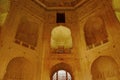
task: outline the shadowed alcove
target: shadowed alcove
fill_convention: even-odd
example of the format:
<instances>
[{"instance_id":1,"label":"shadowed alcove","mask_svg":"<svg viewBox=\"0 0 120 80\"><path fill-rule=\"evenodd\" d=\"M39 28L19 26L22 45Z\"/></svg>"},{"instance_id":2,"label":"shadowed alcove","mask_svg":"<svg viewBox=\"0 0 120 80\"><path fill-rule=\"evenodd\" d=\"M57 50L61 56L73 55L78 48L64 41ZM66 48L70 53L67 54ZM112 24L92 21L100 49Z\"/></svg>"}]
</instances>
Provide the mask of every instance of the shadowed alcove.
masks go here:
<instances>
[{"instance_id":1,"label":"shadowed alcove","mask_svg":"<svg viewBox=\"0 0 120 80\"><path fill-rule=\"evenodd\" d=\"M16 39L15 42L19 44L21 44L26 47L31 47L29 48L34 49L35 48L37 44L38 35L39 27L38 29L38 24L34 22L29 20L26 16L25 16L21 18L20 23L18 26L17 32L15 38Z\"/></svg>"},{"instance_id":2,"label":"shadowed alcove","mask_svg":"<svg viewBox=\"0 0 120 80\"><path fill-rule=\"evenodd\" d=\"M33 68L32 64L26 59L22 57L17 57L13 59L8 63L8 64L5 75L4 76L3 80L33 80L33 76L32 78L33 74L32 74L34 69Z\"/></svg>"},{"instance_id":3,"label":"shadowed alcove","mask_svg":"<svg viewBox=\"0 0 120 80\"><path fill-rule=\"evenodd\" d=\"M92 80L120 80L119 75L120 77L118 65L117 64L113 58L108 56L101 56L97 58L93 63L91 69L92 76Z\"/></svg>"},{"instance_id":4,"label":"shadowed alcove","mask_svg":"<svg viewBox=\"0 0 120 80\"><path fill-rule=\"evenodd\" d=\"M95 16L88 18L88 19L85 24L84 31L85 36L86 44L88 48L89 49L93 47L93 46L97 46L101 44L102 43L104 43L108 41L108 40L107 36L108 38L107 31L106 30L104 21L101 17L97 16Z\"/></svg>"}]
</instances>

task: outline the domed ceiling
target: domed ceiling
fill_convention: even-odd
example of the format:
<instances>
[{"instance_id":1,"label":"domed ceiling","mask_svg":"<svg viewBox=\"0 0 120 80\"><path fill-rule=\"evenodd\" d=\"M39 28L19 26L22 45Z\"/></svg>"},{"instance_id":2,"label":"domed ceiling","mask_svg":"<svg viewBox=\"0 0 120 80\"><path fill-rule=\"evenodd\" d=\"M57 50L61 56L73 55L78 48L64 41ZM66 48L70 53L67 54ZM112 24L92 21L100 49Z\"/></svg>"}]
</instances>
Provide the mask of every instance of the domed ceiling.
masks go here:
<instances>
[{"instance_id":1,"label":"domed ceiling","mask_svg":"<svg viewBox=\"0 0 120 80\"><path fill-rule=\"evenodd\" d=\"M82 4L87 1L90 1L88 0L33 0L38 3L42 6L48 9L73 9L78 6Z\"/></svg>"},{"instance_id":2,"label":"domed ceiling","mask_svg":"<svg viewBox=\"0 0 120 80\"><path fill-rule=\"evenodd\" d=\"M33 1L47 9L53 9L51 10L56 9L56 10L59 9L74 9L79 6L80 6L88 1L91 1L89 0L31 0ZM10 0L0 0L0 24L1 26L4 22L8 13L8 12L10 5ZM120 21L120 7L119 3L120 5L120 0L112 0L113 9L115 10L115 13L119 21Z\"/></svg>"}]
</instances>

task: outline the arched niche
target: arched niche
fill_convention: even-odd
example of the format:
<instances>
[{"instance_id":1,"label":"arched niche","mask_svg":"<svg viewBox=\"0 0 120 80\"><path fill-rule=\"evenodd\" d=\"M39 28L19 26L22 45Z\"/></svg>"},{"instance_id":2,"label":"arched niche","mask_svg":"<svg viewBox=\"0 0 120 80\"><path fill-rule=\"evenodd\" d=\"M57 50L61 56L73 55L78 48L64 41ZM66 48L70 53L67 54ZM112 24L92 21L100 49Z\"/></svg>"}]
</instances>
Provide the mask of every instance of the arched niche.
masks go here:
<instances>
[{"instance_id":1,"label":"arched niche","mask_svg":"<svg viewBox=\"0 0 120 80\"><path fill-rule=\"evenodd\" d=\"M97 58L93 63L91 67L92 80L120 80L119 75L120 77L119 70L119 69L117 64L113 58L111 57L105 56L101 56Z\"/></svg>"},{"instance_id":2,"label":"arched niche","mask_svg":"<svg viewBox=\"0 0 120 80\"><path fill-rule=\"evenodd\" d=\"M104 43L108 41L108 37L107 32L106 30L104 21L101 17L97 16L93 16L89 18L88 18L85 24L84 29L84 33L87 47L90 48L94 47L92 46L97 46L101 44L102 43Z\"/></svg>"},{"instance_id":3,"label":"arched niche","mask_svg":"<svg viewBox=\"0 0 120 80\"><path fill-rule=\"evenodd\" d=\"M23 57L17 57L13 59L8 63L6 70L6 72L3 78L3 80L33 80L33 76L32 78L33 74L33 69L34 71L33 66L28 60Z\"/></svg>"},{"instance_id":4,"label":"arched niche","mask_svg":"<svg viewBox=\"0 0 120 80\"><path fill-rule=\"evenodd\" d=\"M35 22L29 19L28 17L25 16L21 17L20 22L18 26L15 38L17 40L15 42L20 44L21 42L23 46L32 48L33 50L37 45L38 34L39 29L38 25L39 27L38 23Z\"/></svg>"},{"instance_id":5,"label":"arched niche","mask_svg":"<svg viewBox=\"0 0 120 80\"><path fill-rule=\"evenodd\" d=\"M64 76L66 76L67 75L67 77L69 76L69 78L66 78L66 80L70 79L69 80L74 80L74 76L73 75L72 69L71 66L68 65L68 64L65 63L60 63L53 66L50 72L50 80L59 80L58 78L57 79L53 79L55 75L57 75L59 71L66 72L66 74ZM60 79L60 80L62 80ZM59 76L59 75L58 75Z\"/></svg>"},{"instance_id":6,"label":"arched niche","mask_svg":"<svg viewBox=\"0 0 120 80\"><path fill-rule=\"evenodd\" d=\"M72 47L72 41L71 30L68 28L64 26L60 25L61 26L58 26L54 28L53 29L51 32L51 42L50 42L52 50L53 49L61 49L59 48L66 49L71 49Z\"/></svg>"},{"instance_id":7,"label":"arched niche","mask_svg":"<svg viewBox=\"0 0 120 80\"><path fill-rule=\"evenodd\" d=\"M112 6L115 12L117 19L118 17L119 23L120 21L120 7L119 3L120 5L120 0L112 0Z\"/></svg>"}]
</instances>

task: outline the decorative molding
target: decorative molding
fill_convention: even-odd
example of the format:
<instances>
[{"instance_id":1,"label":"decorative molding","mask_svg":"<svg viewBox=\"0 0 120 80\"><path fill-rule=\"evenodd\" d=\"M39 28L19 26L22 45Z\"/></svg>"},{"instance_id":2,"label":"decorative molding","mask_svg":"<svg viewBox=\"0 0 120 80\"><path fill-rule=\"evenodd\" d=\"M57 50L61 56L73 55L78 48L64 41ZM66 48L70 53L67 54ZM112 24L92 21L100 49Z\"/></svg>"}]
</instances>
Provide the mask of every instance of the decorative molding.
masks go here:
<instances>
[{"instance_id":1,"label":"decorative molding","mask_svg":"<svg viewBox=\"0 0 120 80\"><path fill-rule=\"evenodd\" d=\"M64 1L66 0L56 2L55 0L51 1L41 0L32 0L35 2L40 5L46 9L51 10L65 9L71 9L69 10L74 9L83 4L89 1L90 0L76 0L70 1L72 0L68 1Z\"/></svg>"}]
</instances>

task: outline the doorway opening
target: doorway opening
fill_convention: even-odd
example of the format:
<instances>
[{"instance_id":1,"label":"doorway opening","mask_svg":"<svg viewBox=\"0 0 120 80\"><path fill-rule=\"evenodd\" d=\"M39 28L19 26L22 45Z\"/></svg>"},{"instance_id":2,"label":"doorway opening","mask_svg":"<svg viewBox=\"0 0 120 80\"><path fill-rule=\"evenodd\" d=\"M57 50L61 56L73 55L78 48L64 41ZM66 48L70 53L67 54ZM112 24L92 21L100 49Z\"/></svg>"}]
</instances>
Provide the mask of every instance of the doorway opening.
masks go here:
<instances>
[{"instance_id":1,"label":"doorway opening","mask_svg":"<svg viewBox=\"0 0 120 80\"><path fill-rule=\"evenodd\" d=\"M74 75L73 74L72 67L68 64L62 62L60 63L59 63L55 65L51 68L50 79L51 80L74 80Z\"/></svg>"},{"instance_id":2,"label":"doorway opening","mask_svg":"<svg viewBox=\"0 0 120 80\"><path fill-rule=\"evenodd\" d=\"M64 70L59 70L55 72L52 77L52 80L72 80L72 78L69 72L68 72Z\"/></svg>"}]
</instances>

